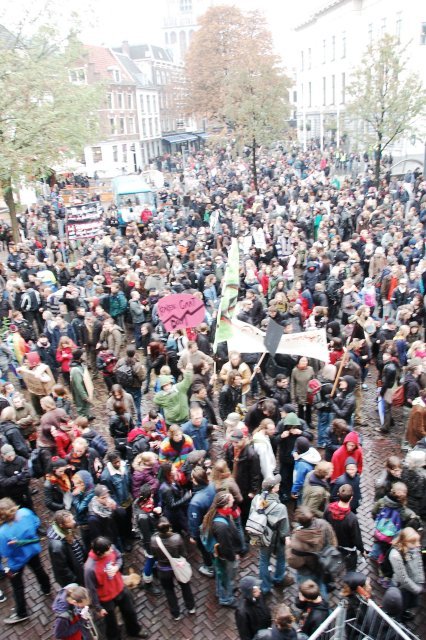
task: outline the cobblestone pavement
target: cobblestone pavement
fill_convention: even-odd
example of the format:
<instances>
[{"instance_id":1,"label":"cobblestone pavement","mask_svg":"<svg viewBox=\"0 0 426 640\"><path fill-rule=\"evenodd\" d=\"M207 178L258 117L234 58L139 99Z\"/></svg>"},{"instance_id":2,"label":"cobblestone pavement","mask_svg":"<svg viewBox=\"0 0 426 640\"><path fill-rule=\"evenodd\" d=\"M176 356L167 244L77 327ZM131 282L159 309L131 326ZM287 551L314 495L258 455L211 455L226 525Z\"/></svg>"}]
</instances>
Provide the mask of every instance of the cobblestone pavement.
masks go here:
<instances>
[{"instance_id":1,"label":"cobblestone pavement","mask_svg":"<svg viewBox=\"0 0 426 640\"><path fill-rule=\"evenodd\" d=\"M180 640L212 640L216 638L234 640L238 638L234 621L234 612L217 605L214 593L214 585L212 580L199 574L196 567L201 563L196 551L191 546L190 555L194 569L192 584L197 606L196 615L184 615L181 621L175 622L169 614L164 596L150 596L139 590L134 592L141 622L150 628L152 640L170 640L176 638ZM378 436L373 429L378 424L374 404L374 389L373 378L368 378L370 389L364 393L365 403L363 409L366 426L361 429L365 456L365 465L362 477L363 501L359 514L363 538L368 549L371 545L373 523L369 515L372 507L374 481L382 469L386 456L400 452L399 446L403 425L389 437ZM58 589L52 589L52 597L42 596L29 568L25 572L26 593L32 617L26 622L10 627L2 624L2 619L8 615L14 599L6 579L0 585L7 596L7 602L0 604L0 627L2 640L35 639L45 640L53 638L52 627L53 618L50 609L53 596ZM106 392L102 384L96 384L96 413L99 417L94 426L104 433L109 429L105 414ZM239 577L252 573L257 575L256 551L252 551L240 562ZM410 627L422 638L426 638L425 596L416 619ZM271 606L283 601L290 605L294 602L296 591L294 586L284 591L276 591L269 600ZM136 542L133 552L126 555L126 565L139 569L142 565L142 555ZM37 481L40 491L36 498L37 512L46 524L51 517L42 504L41 481ZM373 585L373 598L380 603L383 592L372 567L368 566ZM43 565L51 571L44 540L43 545Z\"/></svg>"}]
</instances>

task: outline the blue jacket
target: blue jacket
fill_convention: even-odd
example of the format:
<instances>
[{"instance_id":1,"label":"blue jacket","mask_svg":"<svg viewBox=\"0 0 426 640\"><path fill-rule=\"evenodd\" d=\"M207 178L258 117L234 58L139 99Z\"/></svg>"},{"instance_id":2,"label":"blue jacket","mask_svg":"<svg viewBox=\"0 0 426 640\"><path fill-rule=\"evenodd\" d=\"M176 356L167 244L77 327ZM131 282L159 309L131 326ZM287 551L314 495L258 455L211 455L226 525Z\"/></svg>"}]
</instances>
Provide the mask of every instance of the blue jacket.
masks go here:
<instances>
[{"instance_id":1,"label":"blue jacket","mask_svg":"<svg viewBox=\"0 0 426 640\"><path fill-rule=\"evenodd\" d=\"M39 540L39 535L37 530L40 524L40 520L34 512L26 508L20 508L17 512L13 521L4 524L0 526L0 556L7 559L7 565L13 573L23 568L30 559L41 552L41 546ZM37 538L37 541L21 545L17 544L9 545L8 542L12 540L21 541L32 540Z\"/></svg>"},{"instance_id":2,"label":"blue jacket","mask_svg":"<svg viewBox=\"0 0 426 640\"><path fill-rule=\"evenodd\" d=\"M200 535L199 529L203 519L210 507L214 499L216 493L216 489L212 483L197 490L196 485L194 488L194 492L188 507L188 527L191 538L198 539Z\"/></svg>"},{"instance_id":3,"label":"blue jacket","mask_svg":"<svg viewBox=\"0 0 426 640\"><path fill-rule=\"evenodd\" d=\"M308 462L302 458L298 458L295 462L293 477L293 483L291 491L291 494L299 496L301 498L303 486L307 473L314 469L315 465Z\"/></svg>"},{"instance_id":4,"label":"blue jacket","mask_svg":"<svg viewBox=\"0 0 426 640\"><path fill-rule=\"evenodd\" d=\"M131 484L131 480L130 471L126 462L126 473L122 475L117 473L111 474L107 465L104 469L99 480L100 484L107 486L110 491L112 497L120 506L124 506L125 503L132 503Z\"/></svg>"},{"instance_id":5,"label":"blue jacket","mask_svg":"<svg viewBox=\"0 0 426 640\"><path fill-rule=\"evenodd\" d=\"M184 433L192 438L193 442L194 449L198 450L202 450L209 451L210 445L208 438L208 422L206 418L203 418L200 427L195 427L190 420L182 425L181 428Z\"/></svg>"}]
</instances>

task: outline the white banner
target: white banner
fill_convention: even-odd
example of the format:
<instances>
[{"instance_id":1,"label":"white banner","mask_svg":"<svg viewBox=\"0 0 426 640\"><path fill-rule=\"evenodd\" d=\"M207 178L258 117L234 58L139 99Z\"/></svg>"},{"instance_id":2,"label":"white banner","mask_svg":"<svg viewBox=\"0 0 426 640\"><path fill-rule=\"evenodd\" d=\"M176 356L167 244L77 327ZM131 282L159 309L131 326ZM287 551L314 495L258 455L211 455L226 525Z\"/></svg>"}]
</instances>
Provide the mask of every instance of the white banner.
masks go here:
<instances>
[{"instance_id":1,"label":"white banner","mask_svg":"<svg viewBox=\"0 0 426 640\"><path fill-rule=\"evenodd\" d=\"M326 329L316 329L300 333L284 334L281 339L276 353L307 357L317 359L323 362L329 363L329 352L327 346ZM262 353L266 351L264 344L264 339L265 333L251 325L234 319L232 322L233 328L233 337L227 341L228 347L228 351L237 351L241 353Z\"/></svg>"}]
</instances>

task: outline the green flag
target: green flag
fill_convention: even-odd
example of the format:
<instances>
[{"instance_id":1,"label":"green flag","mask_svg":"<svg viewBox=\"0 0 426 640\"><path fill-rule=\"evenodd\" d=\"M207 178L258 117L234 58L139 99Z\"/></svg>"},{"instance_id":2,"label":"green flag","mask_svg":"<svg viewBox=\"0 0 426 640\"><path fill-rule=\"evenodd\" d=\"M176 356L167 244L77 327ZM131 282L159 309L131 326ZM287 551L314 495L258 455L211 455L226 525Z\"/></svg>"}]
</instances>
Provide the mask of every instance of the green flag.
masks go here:
<instances>
[{"instance_id":1,"label":"green flag","mask_svg":"<svg viewBox=\"0 0 426 640\"><path fill-rule=\"evenodd\" d=\"M231 338L233 334L233 330L231 322L237 301L239 286L239 249L237 239L233 238L229 252L227 265L223 280L222 289L222 293L218 310L217 321L213 350L216 352L218 343L225 341Z\"/></svg>"}]
</instances>

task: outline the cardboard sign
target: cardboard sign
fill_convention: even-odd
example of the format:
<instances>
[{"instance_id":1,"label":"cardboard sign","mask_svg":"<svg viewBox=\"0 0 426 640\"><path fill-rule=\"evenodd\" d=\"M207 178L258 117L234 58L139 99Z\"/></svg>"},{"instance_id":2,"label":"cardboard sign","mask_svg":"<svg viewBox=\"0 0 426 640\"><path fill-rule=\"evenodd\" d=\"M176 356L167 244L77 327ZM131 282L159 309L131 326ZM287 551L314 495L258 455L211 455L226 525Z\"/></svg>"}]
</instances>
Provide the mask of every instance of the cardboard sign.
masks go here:
<instances>
[{"instance_id":1,"label":"cardboard sign","mask_svg":"<svg viewBox=\"0 0 426 640\"><path fill-rule=\"evenodd\" d=\"M265 346L268 352L273 356L275 355L281 340L283 336L283 327L271 318L270 318L268 322L266 333L264 341Z\"/></svg>"},{"instance_id":2,"label":"cardboard sign","mask_svg":"<svg viewBox=\"0 0 426 640\"><path fill-rule=\"evenodd\" d=\"M205 316L205 308L204 304L200 299L188 294L171 294L159 300L158 305L158 314L166 330L170 332L180 328L192 328L204 322Z\"/></svg>"}]
</instances>

